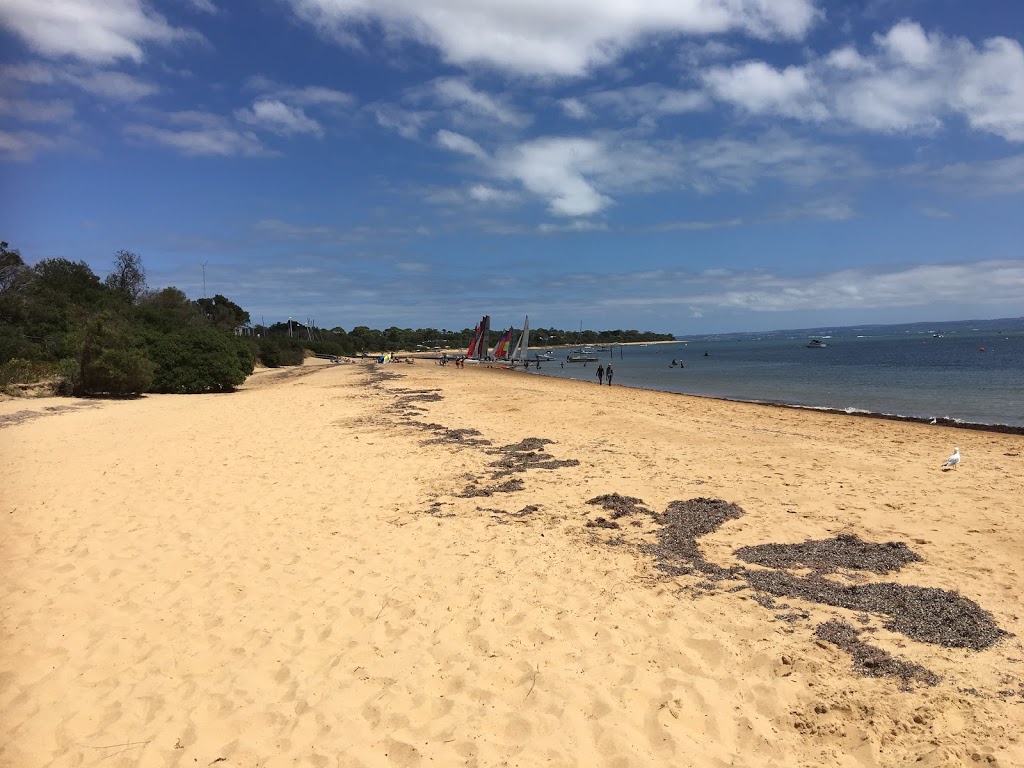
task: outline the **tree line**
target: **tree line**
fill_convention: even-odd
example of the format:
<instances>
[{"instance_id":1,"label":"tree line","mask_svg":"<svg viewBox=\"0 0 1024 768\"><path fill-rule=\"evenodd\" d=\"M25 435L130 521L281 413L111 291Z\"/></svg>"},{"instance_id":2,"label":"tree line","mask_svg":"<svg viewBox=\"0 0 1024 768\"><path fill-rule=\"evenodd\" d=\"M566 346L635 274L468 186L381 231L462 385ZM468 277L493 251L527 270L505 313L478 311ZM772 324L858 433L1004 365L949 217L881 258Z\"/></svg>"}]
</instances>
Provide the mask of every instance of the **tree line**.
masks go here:
<instances>
[{"instance_id":1,"label":"tree line","mask_svg":"<svg viewBox=\"0 0 1024 768\"><path fill-rule=\"evenodd\" d=\"M467 349L474 329L415 329L392 327L380 331L364 326L326 329L309 327L295 321L252 326L248 312L221 294L192 301L179 288L150 289L141 257L128 250L116 252L111 272L102 281L85 262L51 257L28 267L18 251L0 242L0 388L49 380L57 393L126 395L147 392L188 393L231 391L251 374L257 362L269 367L300 364L307 353L346 356L393 351L440 350L452 353ZM541 327L531 330L531 341L537 345L598 344L673 339L671 335L626 330L573 332ZM501 331L492 329L490 344L496 343Z\"/></svg>"}]
</instances>

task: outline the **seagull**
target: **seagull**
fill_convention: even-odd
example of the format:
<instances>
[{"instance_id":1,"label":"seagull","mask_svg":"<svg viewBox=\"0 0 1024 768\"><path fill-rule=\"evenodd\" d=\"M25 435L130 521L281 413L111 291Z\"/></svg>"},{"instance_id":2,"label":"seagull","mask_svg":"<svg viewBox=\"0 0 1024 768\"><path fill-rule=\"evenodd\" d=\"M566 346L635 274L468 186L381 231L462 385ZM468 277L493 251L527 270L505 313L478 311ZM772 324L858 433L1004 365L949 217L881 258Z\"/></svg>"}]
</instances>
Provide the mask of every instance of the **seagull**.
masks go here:
<instances>
[{"instance_id":1,"label":"seagull","mask_svg":"<svg viewBox=\"0 0 1024 768\"><path fill-rule=\"evenodd\" d=\"M937 423L937 418L934 418L934 417L930 420L929 424L934 425Z\"/></svg>"},{"instance_id":2,"label":"seagull","mask_svg":"<svg viewBox=\"0 0 1024 768\"><path fill-rule=\"evenodd\" d=\"M955 469L959 465L960 459L959 448L955 446L953 453L946 461L942 468L944 469L951 467Z\"/></svg>"}]
</instances>

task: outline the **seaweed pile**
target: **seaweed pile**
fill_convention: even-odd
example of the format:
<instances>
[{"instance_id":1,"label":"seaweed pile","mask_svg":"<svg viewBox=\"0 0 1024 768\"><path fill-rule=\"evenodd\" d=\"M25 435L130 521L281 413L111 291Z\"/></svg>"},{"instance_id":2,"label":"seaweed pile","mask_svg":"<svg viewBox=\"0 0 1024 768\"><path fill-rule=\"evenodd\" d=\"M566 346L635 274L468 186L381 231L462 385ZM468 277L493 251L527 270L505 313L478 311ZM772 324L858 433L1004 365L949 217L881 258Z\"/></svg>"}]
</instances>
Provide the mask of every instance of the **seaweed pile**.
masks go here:
<instances>
[{"instance_id":1,"label":"seaweed pile","mask_svg":"<svg viewBox=\"0 0 1024 768\"><path fill-rule=\"evenodd\" d=\"M889 582L869 584L846 585L818 576L802 578L780 570L764 571L746 571L743 575L752 587L777 597L797 598L824 605L886 616L885 628L919 641L951 648L987 649L1007 634L995 624L992 617L976 603L954 592L941 589L910 586Z\"/></svg>"},{"instance_id":2,"label":"seaweed pile","mask_svg":"<svg viewBox=\"0 0 1024 768\"><path fill-rule=\"evenodd\" d=\"M653 556L658 569L669 575L687 575L697 573L718 580L739 578L744 571L741 567L726 568L706 560L696 540L719 529L726 521L741 518L745 513L738 505L722 500L699 497L685 501L672 501L660 519L661 527L656 531L657 541L654 545L641 545L641 550Z\"/></svg>"},{"instance_id":3,"label":"seaweed pile","mask_svg":"<svg viewBox=\"0 0 1024 768\"><path fill-rule=\"evenodd\" d=\"M735 551L736 557L746 562L770 568L786 568L807 567L818 573L833 573L840 569L852 569L882 574L898 571L908 563L921 562L922 558L901 542L872 543L863 541L855 535L841 534L834 538L822 540L813 540L795 544L767 544L743 547Z\"/></svg>"},{"instance_id":4,"label":"seaweed pile","mask_svg":"<svg viewBox=\"0 0 1024 768\"><path fill-rule=\"evenodd\" d=\"M575 459L558 460L545 451L545 446L552 443L552 440L534 437L528 437L518 443L504 446L488 451L491 454L499 454L503 456L488 465L496 468L492 476L494 478L516 473L521 473L531 468L551 470L565 467L578 466L580 462Z\"/></svg>"},{"instance_id":5,"label":"seaweed pile","mask_svg":"<svg viewBox=\"0 0 1024 768\"><path fill-rule=\"evenodd\" d=\"M860 637L861 631L849 624L838 620L829 620L819 625L814 632L815 637L832 644L847 652L852 658L854 669L862 676L879 678L886 677L899 678L902 682L902 688L909 689L911 682L918 682L930 686L936 685L940 679L937 675L919 664L898 659L882 649L864 642Z\"/></svg>"}]
</instances>

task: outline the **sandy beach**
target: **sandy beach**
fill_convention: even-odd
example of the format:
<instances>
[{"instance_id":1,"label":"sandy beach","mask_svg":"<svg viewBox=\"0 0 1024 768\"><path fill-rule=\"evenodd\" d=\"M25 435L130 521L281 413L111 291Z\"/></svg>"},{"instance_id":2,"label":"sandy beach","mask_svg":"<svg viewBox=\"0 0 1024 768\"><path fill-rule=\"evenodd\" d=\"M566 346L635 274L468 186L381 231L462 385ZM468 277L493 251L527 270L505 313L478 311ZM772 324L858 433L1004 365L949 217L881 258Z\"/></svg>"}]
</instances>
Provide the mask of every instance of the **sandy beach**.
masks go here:
<instances>
[{"instance_id":1,"label":"sandy beach","mask_svg":"<svg viewBox=\"0 0 1024 768\"><path fill-rule=\"evenodd\" d=\"M726 402L422 361L407 365L325 364L256 372L238 393L115 400L29 399L0 401L2 592L0 596L0 766L427 766L1024 766L1023 437ZM760 547L809 541L893 543L869 556L905 558L885 573L807 560L804 550ZM956 471L939 469L955 445L964 458Z\"/></svg>"}]
</instances>

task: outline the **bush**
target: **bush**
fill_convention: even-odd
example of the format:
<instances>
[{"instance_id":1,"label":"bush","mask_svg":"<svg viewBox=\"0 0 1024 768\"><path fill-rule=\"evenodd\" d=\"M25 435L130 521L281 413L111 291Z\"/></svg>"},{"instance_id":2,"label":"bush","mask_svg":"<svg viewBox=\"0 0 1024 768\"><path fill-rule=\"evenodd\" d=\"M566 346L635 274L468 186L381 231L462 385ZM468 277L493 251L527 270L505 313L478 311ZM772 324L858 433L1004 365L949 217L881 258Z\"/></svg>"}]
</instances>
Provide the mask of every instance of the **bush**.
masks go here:
<instances>
[{"instance_id":1,"label":"bush","mask_svg":"<svg viewBox=\"0 0 1024 768\"><path fill-rule=\"evenodd\" d=\"M148 390L153 380L154 365L138 347L137 341L123 318L115 314L104 312L97 316L86 325L82 332L77 385L74 390L79 394L97 394L102 393L116 395L137 394Z\"/></svg>"},{"instance_id":2,"label":"bush","mask_svg":"<svg viewBox=\"0 0 1024 768\"><path fill-rule=\"evenodd\" d=\"M148 356L155 362L157 367L151 391L170 393L228 392L243 382L253 369L253 355L244 340L208 326L191 328L167 334L151 333L147 341Z\"/></svg>"},{"instance_id":3,"label":"bush","mask_svg":"<svg viewBox=\"0 0 1024 768\"><path fill-rule=\"evenodd\" d=\"M13 384L35 384L54 377L57 372L54 364L43 361L30 360L15 358L0 365L0 389Z\"/></svg>"},{"instance_id":4,"label":"bush","mask_svg":"<svg viewBox=\"0 0 1024 768\"><path fill-rule=\"evenodd\" d=\"M62 358L57 365L57 379L55 385L55 394L65 396L71 396L79 389L81 381L81 370L79 362L75 359L71 358Z\"/></svg>"},{"instance_id":5,"label":"bush","mask_svg":"<svg viewBox=\"0 0 1024 768\"><path fill-rule=\"evenodd\" d=\"M138 394L149 390L153 382L155 366L140 350L121 346L103 349L82 364L77 390L84 393L104 393L114 395Z\"/></svg>"},{"instance_id":6,"label":"bush","mask_svg":"<svg viewBox=\"0 0 1024 768\"><path fill-rule=\"evenodd\" d=\"M301 345L292 343L288 340L282 340L266 337L262 337L257 340L258 356L264 366L272 368L286 366L301 365L304 358L304 351Z\"/></svg>"}]
</instances>

